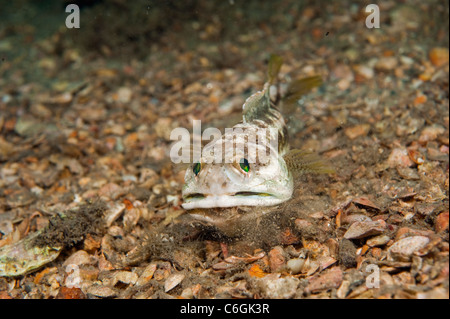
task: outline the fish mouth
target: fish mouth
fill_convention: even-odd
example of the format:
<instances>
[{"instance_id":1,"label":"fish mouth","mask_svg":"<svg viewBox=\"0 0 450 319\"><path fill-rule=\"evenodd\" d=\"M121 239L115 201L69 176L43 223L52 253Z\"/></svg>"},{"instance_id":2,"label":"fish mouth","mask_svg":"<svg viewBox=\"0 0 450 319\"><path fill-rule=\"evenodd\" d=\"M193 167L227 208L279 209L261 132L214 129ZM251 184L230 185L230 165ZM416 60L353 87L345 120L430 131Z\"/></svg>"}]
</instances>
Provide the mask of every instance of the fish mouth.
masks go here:
<instances>
[{"instance_id":1,"label":"fish mouth","mask_svg":"<svg viewBox=\"0 0 450 319\"><path fill-rule=\"evenodd\" d=\"M276 197L275 195L268 193L262 192L242 191L241 192L237 192L233 194L226 195L229 196L233 196L248 197L252 196L271 197ZM207 195L200 193L195 193L184 196L183 198L185 201L200 200L208 197L213 195Z\"/></svg>"},{"instance_id":2,"label":"fish mouth","mask_svg":"<svg viewBox=\"0 0 450 319\"><path fill-rule=\"evenodd\" d=\"M272 197L276 197L272 194L263 192L258 192L245 191L241 192L238 192L233 195L234 196L255 196Z\"/></svg>"},{"instance_id":3,"label":"fish mouth","mask_svg":"<svg viewBox=\"0 0 450 319\"><path fill-rule=\"evenodd\" d=\"M206 197L204 194L198 193L192 193L194 194L190 194L183 197L184 200L187 201L202 199Z\"/></svg>"},{"instance_id":4,"label":"fish mouth","mask_svg":"<svg viewBox=\"0 0 450 319\"><path fill-rule=\"evenodd\" d=\"M262 192L242 191L231 194L225 194L217 195L197 193L189 194L183 197L184 202L181 206L185 209L204 208L224 207L247 206L270 206L278 204L285 200L273 194Z\"/></svg>"}]
</instances>

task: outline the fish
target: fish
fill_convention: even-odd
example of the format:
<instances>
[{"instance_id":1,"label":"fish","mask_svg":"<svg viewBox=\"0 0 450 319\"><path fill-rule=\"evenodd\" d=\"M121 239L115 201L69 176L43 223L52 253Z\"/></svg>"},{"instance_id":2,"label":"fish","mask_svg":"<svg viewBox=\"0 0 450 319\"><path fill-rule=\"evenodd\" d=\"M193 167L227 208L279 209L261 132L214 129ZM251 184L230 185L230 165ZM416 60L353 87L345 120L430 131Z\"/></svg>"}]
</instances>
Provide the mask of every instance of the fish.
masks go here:
<instances>
[{"instance_id":1,"label":"fish","mask_svg":"<svg viewBox=\"0 0 450 319\"><path fill-rule=\"evenodd\" d=\"M332 173L333 169L316 154L308 151L290 148L287 126L280 109L292 107L302 96L313 88L321 85L322 81L319 75L295 79L282 86L277 79L283 60L279 55L270 55L267 74L268 80L261 91L254 93L244 102L242 121L203 148L200 158L188 167L185 174L185 183L182 189L183 208L188 211L193 218L219 227L234 225L244 219L248 220L270 212L271 208L291 199L294 189L294 179L304 173Z\"/></svg>"}]
</instances>

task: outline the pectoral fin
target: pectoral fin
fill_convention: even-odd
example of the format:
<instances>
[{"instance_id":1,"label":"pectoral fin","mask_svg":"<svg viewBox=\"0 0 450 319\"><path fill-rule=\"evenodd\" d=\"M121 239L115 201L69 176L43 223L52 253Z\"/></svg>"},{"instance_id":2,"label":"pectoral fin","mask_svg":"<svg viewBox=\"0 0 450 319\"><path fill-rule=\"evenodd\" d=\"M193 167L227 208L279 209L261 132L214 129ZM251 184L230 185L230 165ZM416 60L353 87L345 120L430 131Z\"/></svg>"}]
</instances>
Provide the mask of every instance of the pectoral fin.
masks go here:
<instances>
[{"instance_id":1,"label":"pectoral fin","mask_svg":"<svg viewBox=\"0 0 450 319\"><path fill-rule=\"evenodd\" d=\"M283 156L283 157L291 173L295 176L302 174L312 173L317 174L330 174L335 172L333 168L317 154L312 152L297 149L293 149Z\"/></svg>"}]
</instances>

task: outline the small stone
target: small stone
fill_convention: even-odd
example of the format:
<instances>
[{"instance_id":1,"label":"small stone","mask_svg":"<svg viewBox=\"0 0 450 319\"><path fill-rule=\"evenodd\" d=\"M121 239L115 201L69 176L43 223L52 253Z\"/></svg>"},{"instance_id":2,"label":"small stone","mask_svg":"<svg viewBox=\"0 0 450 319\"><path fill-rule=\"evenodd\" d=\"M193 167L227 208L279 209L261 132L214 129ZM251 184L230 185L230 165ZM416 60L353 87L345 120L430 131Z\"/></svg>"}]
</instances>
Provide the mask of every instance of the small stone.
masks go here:
<instances>
[{"instance_id":1,"label":"small stone","mask_svg":"<svg viewBox=\"0 0 450 319\"><path fill-rule=\"evenodd\" d=\"M345 298L349 292L350 290L351 282L347 280L344 280L338 289L336 293L336 296L341 299Z\"/></svg>"},{"instance_id":2,"label":"small stone","mask_svg":"<svg viewBox=\"0 0 450 319\"><path fill-rule=\"evenodd\" d=\"M336 85L339 89L343 91L347 90L350 86L351 85L351 81L349 79L345 78L343 79L341 79Z\"/></svg>"},{"instance_id":3,"label":"small stone","mask_svg":"<svg viewBox=\"0 0 450 319\"><path fill-rule=\"evenodd\" d=\"M356 222L373 221L368 216L361 214L352 214L346 216L341 219L341 225L350 224L350 225Z\"/></svg>"},{"instance_id":4,"label":"small stone","mask_svg":"<svg viewBox=\"0 0 450 319\"><path fill-rule=\"evenodd\" d=\"M87 288L87 293L88 295L92 295L97 297L106 298L111 298L117 296L117 292L113 289L107 286L102 286L94 285Z\"/></svg>"},{"instance_id":5,"label":"small stone","mask_svg":"<svg viewBox=\"0 0 450 319\"><path fill-rule=\"evenodd\" d=\"M369 199L366 197L357 197L359 198L355 198L351 201L354 203L363 206L376 210L380 210L380 208Z\"/></svg>"},{"instance_id":6,"label":"small stone","mask_svg":"<svg viewBox=\"0 0 450 319\"><path fill-rule=\"evenodd\" d=\"M14 131L18 134L25 137L30 137L35 136L41 133L47 129L46 125L32 119L19 118L15 124Z\"/></svg>"},{"instance_id":7,"label":"small stone","mask_svg":"<svg viewBox=\"0 0 450 319\"><path fill-rule=\"evenodd\" d=\"M400 57L400 62L403 64L410 66L414 64L414 59L413 59L410 57L403 55L401 56Z\"/></svg>"},{"instance_id":8,"label":"small stone","mask_svg":"<svg viewBox=\"0 0 450 319\"><path fill-rule=\"evenodd\" d=\"M386 223L382 220L378 220L375 221L356 222L352 224L344 235L344 238L349 239L358 239L382 233L386 228Z\"/></svg>"},{"instance_id":9,"label":"small stone","mask_svg":"<svg viewBox=\"0 0 450 319\"><path fill-rule=\"evenodd\" d=\"M421 292L417 294L417 299L449 299L449 290L442 287L438 287L431 290L425 292Z\"/></svg>"},{"instance_id":10,"label":"small stone","mask_svg":"<svg viewBox=\"0 0 450 319\"><path fill-rule=\"evenodd\" d=\"M352 140L360 136L366 136L368 133L370 129L370 125L368 124L361 124L351 127L347 128L344 132L346 136Z\"/></svg>"},{"instance_id":11,"label":"small stone","mask_svg":"<svg viewBox=\"0 0 450 319\"><path fill-rule=\"evenodd\" d=\"M129 103L132 97L132 92L130 88L126 87L123 87L119 88L117 93L118 101L124 103Z\"/></svg>"},{"instance_id":12,"label":"small stone","mask_svg":"<svg viewBox=\"0 0 450 319\"><path fill-rule=\"evenodd\" d=\"M181 294L180 296L185 299L193 299L194 297L193 292L191 287L187 287L189 288L184 289Z\"/></svg>"},{"instance_id":13,"label":"small stone","mask_svg":"<svg viewBox=\"0 0 450 319\"><path fill-rule=\"evenodd\" d=\"M346 64L339 64L332 70L331 75L333 78L338 79L344 79L348 81L348 82L352 82L354 80L354 76L353 72L350 67Z\"/></svg>"},{"instance_id":14,"label":"small stone","mask_svg":"<svg viewBox=\"0 0 450 319\"><path fill-rule=\"evenodd\" d=\"M419 180L420 178L420 177L416 169L411 168L407 167L397 167L397 171L401 177L406 179L409 180Z\"/></svg>"},{"instance_id":15,"label":"small stone","mask_svg":"<svg viewBox=\"0 0 450 319\"><path fill-rule=\"evenodd\" d=\"M428 230L422 230L405 227L402 227L398 229L395 237L395 241L398 241L404 238L414 236L429 236L433 235L433 232Z\"/></svg>"},{"instance_id":16,"label":"small stone","mask_svg":"<svg viewBox=\"0 0 450 319\"><path fill-rule=\"evenodd\" d=\"M374 69L368 66L363 65L359 65L355 67L356 72L364 78L367 79L372 79L374 76Z\"/></svg>"},{"instance_id":17,"label":"small stone","mask_svg":"<svg viewBox=\"0 0 450 319\"><path fill-rule=\"evenodd\" d=\"M343 274L342 270L338 267L334 267L327 272L318 276L314 277L310 280L308 285L305 289L305 292L310 293L315 293L326 290L337 288L342 284L343 278Z\"/></svg>"},{"instance_id":18,"label":"small stone","mask_svg":"<svg viewBox=\"0 0 450 319\"><path fill-rule=\"evenodd\" d=\"M414 30L418 28L418 27L422 25L422 18L423 14L419 6L414 6L402 4L389 12L391 22L394 28L401 30L409 29Z\"/></svg>"},{"instance_id":19,"label":"small stone","mask_svg":"<svg viewBox=\"0 0 450 319\"><path fill-rule=\"evenodd\" d=\"M44 105L40 103L33 103L30 107L30 113L34 115L41 118L48 118L52 116L52 113L50 109Z\"/></svg>"},{"instance_id":20,"label":"small stone","mask_svg":"<svg viewBox=\"0 0 450 319\"><path fill-rule=\"evenodd\" d=\"M398 65L398 61L396 57L392 56L388 56L390 57L383 57L379 59L375 65L375 67L377 70L384 71L390 71L394 69Z\"/></svg>"},{"instance_id":21,"label":"small stone","mask_svg":"<svg viewBox=\"0 0 450 319\"><path fill-rule=\"evenodd\" d=\"M449 49L447 48L441 47L437 47L430 50L429 55L430 60L433 65L437 67L440 67L446 64L448 64L449 60Z\"/></svg>"},{"instance_id":22,"label":"small stone","mask_svg":"<svg viewBox=\"0 0 450 319\"><path fill-rule=\"evenodd\" d=\"M423 129L419 138L419 142L426 142L435 140L438 136L443 134L445 133L445 129L444 127L437 124L433 124L435 125L428 126Z\"/></svg>"},{"instance_id":23,"label":"small stone","mask_svg":"<svg viewBox=\"0 0 450 319\"><path fill-rule=\"evenodd\" d=\"M280 279L280 274L271 274L257 280L260 287L264 296L265 297L271 299L288 299L294 297L298 286L300 282L297 278L289 276L284 277Z\"/></svg>"},{"instance_id":24,"label":"small stone","mask_svg":"<svg viewBox=\"0 0 450 319\"><path fill-rule=\"evenodd\" d=\"M298 219L295 220L295 225L297 230L302 231L307 230L308 228L313 226L313 224L307 220L298 218Z\"/></svg>"},{"instance_id":25,"label":"small stone","mask_svg":"<svg viewBox=\"0 0 450 319\"><path fill-rule=\"evenodd\" d=\"M293 258L288 261L286 265L289 271L294 275L300 273L305 262L305 259L303 258Z\"/></svg>"},{"instance_id":26,"label":"small stone","mask_svg":"<svg viewBox=\"0 0 450 319\"><path fill-rule=\"evenodd\" d=\"M345 239L342 239L339 244L339 246L338 257L341 264L348 268L350 268L355 267L357 263L356 260L356 248L354 244L349 240Z\"/></svg>"},{"instance_id":27,"label":"small stone","mask_svg":"<svg viewBox=\"0 0 450 319\"><path fill-rule=\"evenodd\" d=\"M145 268L141 275L138 279L136 283L137 286L141 286L146 284L147 283L153 278L153 274L155 273L157 266L155 263L152 263Z\"/></svg>"},{"instance_id":28,"label":"small stone","mask_svg":"<svg viewBox=\"0 0 450 319\"><path fill-rule=\"evenodd\" d=\"M388 158L387 163L389 166L393 168L398 167L410 167L414 165L414 163L410 158L406 149L402 148L396 148L395 150L394 148Z\"/></svg>"},{"instance_id":29,"label":"small stone","mask_svg":"<svg viewBox=\"0 0 450 319\"><path fill-rule=\"evenodd\" d=\"M85 251L84 250L80 250L74 253L68 258L66 260L63 264L64 267L71 265L74 265L79 266L85 264L90 264L93 262L92 261L89 254Z\"/></svg>"},{"instance_id":30,"label":"small stone","mask_svg":"<svg viewBox=\"0 0 450 319\"><path fill-rule=\"evenodd\" d=\"M435 224L435 229L437 233L447 230L449 227L449 213L448 211L440 214L436 217Z\"/></svg>"},{"instance_id":31,"label":"small stone","mask_svg":"<svg viewBox=\"0 0 450 319\"><path fill-rule=\"evenodd\" d=\"M174 288L179 284L182 282L185 277L185 275L181 273L173 273L175 274L171 274L166 280L164 284L164 290L166 293Z\"/></svg>"},{"instance_id":32,"label":"small stone","mask_svg":"<svg viewBox=\"0 0 450 319\"><path fill-rule=\"evenodd\" d=\"M286 260L283 249L281 246L277 246L271 250L268 255L269 257L269 264L272 272L276 272L280 270L284 267Z\"/></svg>"},{"instance_id":33,"label":"small stone","mask_svg":"<svg viewBox=\"0 0 450 319\"><path fill-rule=\"evenodd\" d=\"M387 244L390 240L390 237L387 235L380 235L367 240L366 244L371 247L380 246Z\"/></svg>"},{"instance_id":34,"label":"small stone","mask_svg":"<svg viewBox=\"0 0 450 319\"><path fill-rule=\"evenodd\" d=\"M125 209L126 208L125 204L121 203L113 203L115 204L110 203L108 208L105 219L107 228L108 227L110 227L113 223L122 213Z\"/></svg>"},{"instance_id":35,"label":"small stone","mask_svg":"<svg viewBox=\"0 0 450 319\"><path fill-rule=\"evenodd\" d=\"M132 284L132 285L136 284L137 280L138 280L138 276L136 273L128 271L120 271L115 273L112 279L112 286L114 286L119 282L121 282L125 284Z\"/></svg>"},{"instance_id":36,"label":"small stone","mask_svg":"<svg viewBox=\"0 0 450 319\"><path fill-rule=\"evenodd\" d=\"M84 299L87 297L86 296L82 291L80 288L75 288L61 287L56 297L56 299Z\"/></svg>"},{"instance_id":37,"label":"small stone","mask_svg":"<svg viewBox=\"0 0 450 319\"><path fill-rule=\"evenodd\" d=\"M170 138L172 131L175 127L176 123L170 118L160 117L154 125L154 129L157 136L166 140L166 141L170 141L171 139Z\"/></svg>"},{"instance_id":38,"label":"small stone","mask_svg":"<svg viewBox=\"0 0 450 319\"><path fill-rule=\"evenodd\" d=\"M422 236L412 236L401 239L393 244L388 250L388 259L390 260L399 259L403 259L411 257L414 253L425 247L430 241L428 237Z\"/></svg>"}]
</instances>

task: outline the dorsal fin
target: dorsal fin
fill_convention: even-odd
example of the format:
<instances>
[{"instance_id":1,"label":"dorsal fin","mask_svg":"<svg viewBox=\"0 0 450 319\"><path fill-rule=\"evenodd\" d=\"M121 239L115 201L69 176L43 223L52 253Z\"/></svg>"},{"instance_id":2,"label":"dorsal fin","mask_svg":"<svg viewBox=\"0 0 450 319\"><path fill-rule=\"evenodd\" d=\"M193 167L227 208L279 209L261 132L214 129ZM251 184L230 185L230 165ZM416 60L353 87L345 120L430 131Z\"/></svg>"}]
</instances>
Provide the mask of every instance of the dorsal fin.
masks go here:
<instances>
[{"instance_id":1,"label":"dorsal fin","mask_svg":"<svg viewBox=\"0 0 450 319\"><path fill-rule=\"evenodd\" d=\"M267 74L268 80L269 85L272 85L278 78L278 74L281 68L283 61L282 57L278 56L279 55L272 54L270 57L268 65L268 70Z\"/></svg>"},{"instance_id":2,"label":"dorsal fin","mask_svg":"<svg viewBox=\"0 0 450 319\"><path fill-rule=\"evenodd\" d=\"M263 119L265 114L269 113L270 105L270 98L268 94L268 89L266 86L263 91L256 92L248 98L245 102L243 106L243 122L246 123L250 122L256 119Z\"/></svg>"},{"instance_id":3,"label":"dorsal fin","mask_svg":"<svg viewBox=\"0 0 450 319\"><path fill-rule=\"evenodd\" d=\"M268 81L265 85L263 90L255 93L248 98L245 102L243 106L243 119L244 123L250 122L256 119L264 119L269 112L271 106L270 93L270 87L273 83L277 81L279 72L282 64L283 60L280 56L273 54L269 58L267 74Z\"/></svg>"}]
</instances>

